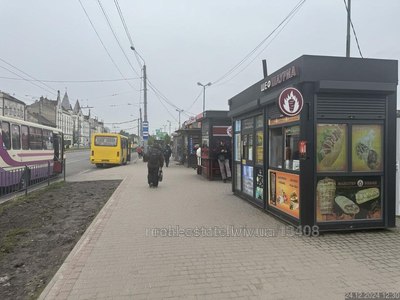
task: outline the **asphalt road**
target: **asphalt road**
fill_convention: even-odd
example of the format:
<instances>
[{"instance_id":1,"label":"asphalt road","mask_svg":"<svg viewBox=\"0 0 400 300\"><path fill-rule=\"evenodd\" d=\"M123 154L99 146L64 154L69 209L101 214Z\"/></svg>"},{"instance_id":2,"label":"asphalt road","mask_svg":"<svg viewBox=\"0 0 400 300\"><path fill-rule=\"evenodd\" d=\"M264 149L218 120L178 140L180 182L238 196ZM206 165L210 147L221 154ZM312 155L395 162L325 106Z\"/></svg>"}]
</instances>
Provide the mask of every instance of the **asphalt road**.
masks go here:
<instances>
[{"instance_id":1,"label":"asphalt road","mask_svg":"<svg viewBox=\"0 0 400 300\"><path fill-rule=\"evenodd\" d=\"M84 150L80 151L75 151L67 152L66 155L66 176L69 177L82 173L91 172L96 170L96 169L95 165L92 165L89 160L90 155L90 151L88 150Z\"/></svg>"},{"instance_id":2,"label":"asphalt road","mask_svg":"<svg viewBox=\"0 0 400 300\"><path fill-rule=\"evenodd\" d=\"M83 150L81 151L72 151L66 153L66 177L72 178L76 175L91 172L95 172L98 170L95 165L91 164L89 160L90 156L90 150ZM132 157L132 161L131 163L137 159L137 154L133 152Z\"/></svg>"}]
</instances>

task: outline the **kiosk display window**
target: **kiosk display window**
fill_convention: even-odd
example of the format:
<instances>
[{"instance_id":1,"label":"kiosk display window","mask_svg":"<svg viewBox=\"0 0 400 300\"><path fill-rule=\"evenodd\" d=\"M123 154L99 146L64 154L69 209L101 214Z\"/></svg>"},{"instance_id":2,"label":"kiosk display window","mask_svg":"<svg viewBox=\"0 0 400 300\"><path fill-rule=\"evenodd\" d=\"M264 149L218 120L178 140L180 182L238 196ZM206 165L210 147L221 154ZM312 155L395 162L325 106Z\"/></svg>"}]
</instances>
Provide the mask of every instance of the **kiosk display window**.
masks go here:
<instances>
[{"instance_id":1,"label":"kiosk display window","mask_svg":"<svg viewBox=\"0 0 400 300\"><path fill-rule=\"evenodd\" d=\"M255 194L256 199L261 200L265 199L264 198L263 193L264 195L264 172L262 168L258 168L256 171L256 196Z\"/></svg>"},{"instance_id":2,"label":"kiosk display window","mask_svg":"<svg viewBox=\"0 0 400 300\"><path fill-rule=\"evenodd\" d=\"M240 164L236 164L236 172L235 185L235 189L239 191L241 191L241 166Z\"/></svg>"},{"instance_id":3,"label":"kiosk display window","mask_svg":"<svg viewBox=\"0 0 400 300\"><path fill-rule=\"evenodd\" d=\"M288 170L293 170L297 171L300 169L299 152L298 146L300 131L300 127L298 126L289 126L291 127L286 127L284 128L285 134L285 139L284 168Z\"/></svg>"},{"instance_id":4,"label":"kiosk display window","mask_svg":"<svg viewBox=\"0 0 400 300\"><path fill-rule=\"evenodd\" d=\"M243 192L248 195L251 196L253 196L254 187L253 186L253 167L251 166L245 166L247 165L243 166L243 174L242 178L243 182Z\"/></svg>"},{"instance_id":5,"label":"kiosk display window","mask_svg":"<svg viewBox=\"0 0 400 300\"><path fill-rule=\"evenodd\" d=\"M235 161L240 161L242 156L241 149L241 135L240 133L236 133L235 136Z\"/></svg>"},{"instance_id":6,"label":"kiosk display window","mask_svg":"<svg viewBox=\"0 0 400 300\"><path fill-rule=\"evenodd\" d=\"M283 154L283 139L282 128L274 128L270 130L270 150L269 152L270 162L269 162L271 167L280 168L282 168Z\"/></svg>"},{"instance_id":7,"label":"kiosk display window","mask_svg":"<svg viewBox=\"0 0 400 300\"><path fill-rule=\"evenodd\" d=\"M382 125L377 124L375 125L352 125L352 172L381 172L383 163L383 148L382 144L383 138L383 132Z\"/></svg>"},{"instance_id":8,"label":"kiosk display window","mask_svg":"<svg viewBox=\"0 0 400 300\"><path fill-rule=\"evenodd\" d=\"M263 164L263 156L264 152L263 143L264 139L263 132L262 130L258 130L256 133L256 164Z\"/></svg>"},{"instance_id":9,"label":"kiosk display window","mask_svg":"<svg viewBox=\"0 0 400 300\"><path fill-rule=\"evenodd\" d=\"M316 153L317 167L317 172L343 172L347 171L348 167L347 160L348 162L347 152L348 154L347 141L347 124L317 124L317 138L316 145L317 149Z\"/></svg>"}]
</instances>

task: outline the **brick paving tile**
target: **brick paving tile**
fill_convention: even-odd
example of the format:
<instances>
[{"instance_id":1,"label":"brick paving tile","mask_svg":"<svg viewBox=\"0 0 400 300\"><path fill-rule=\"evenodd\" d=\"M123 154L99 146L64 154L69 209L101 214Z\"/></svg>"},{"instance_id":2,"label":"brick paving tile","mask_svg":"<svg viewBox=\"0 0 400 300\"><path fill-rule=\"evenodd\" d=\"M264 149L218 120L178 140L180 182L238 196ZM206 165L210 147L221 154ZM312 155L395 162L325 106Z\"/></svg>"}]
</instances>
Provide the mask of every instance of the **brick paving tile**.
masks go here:
<instances>
[{"instance_id":1,"label":"brick paving tile","mask_svg":"<svg viewBox=\"0 0 400 300\"><path fill-rule=\"evenodd\" d=\"M400 291L400 229L346 233L326 233L318 237L284 236L288 226L232 194L230 185L217 181L209 182L197 175L193 170L172 164L169 168L164 168L164 180L157 189L149 189L146 183L146 166L140 161L126 166L100 170L80 175L79 180L124 179L121 184L88 229L42 294L39 299L252 299L344 299L345 292L358 291ZM268 229L275 236L259 237L238 236L232 237L214 237L209 234L213 230L228 230L233 228L243 230L254 228ZM206 236L199 237L193 236L194 230L202 231Z\"/></svg>"}]
</instances>

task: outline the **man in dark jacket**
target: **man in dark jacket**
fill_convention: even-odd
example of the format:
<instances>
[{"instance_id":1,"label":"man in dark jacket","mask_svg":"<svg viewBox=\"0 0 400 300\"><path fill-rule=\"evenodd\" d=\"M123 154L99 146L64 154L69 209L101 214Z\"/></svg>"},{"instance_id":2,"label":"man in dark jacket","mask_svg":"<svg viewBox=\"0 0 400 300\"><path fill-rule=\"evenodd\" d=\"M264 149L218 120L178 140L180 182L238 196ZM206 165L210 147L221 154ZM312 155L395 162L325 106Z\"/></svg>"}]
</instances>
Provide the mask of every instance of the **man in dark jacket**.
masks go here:
<instances>
[{"instance_id":1,"label":"man in dark jacket","mask_svg":"<svg viewBox=\"0 0 400 300\"><path fill-rule=\"evenodd\" d=\"M219 165L222 178L225 183L227 179L231 179L231 172L229 163L230 157L230 152L228 148L225 143L221 141L218 147L217 152L217 158Z\"/></svg>"},{"instance_id":2,"label":"man in dark jacket","mask_svg":"<svg viewBox=\"0 0 400 300\"><path fill-rule=\"evenodd\" d=\"M165 147L164 152L164 156L166 167L168 167L170 158L172 153L172 151L171 147L167 144Z\"/></svg>"},{"instance_id":3,"label":"man in dark jacket","mask_svg":"<svg viewBox=\"0 0 400 300\"><path fill-rule=\"evenodd\" d=\"M163 153L159 145L155 144L154 146L150 148L147 154L148 178L148 183L150 187L156 187L158 186L160 171L162 172L162 168L164 164L164 158Z\"/></svg>"}]
</instances>

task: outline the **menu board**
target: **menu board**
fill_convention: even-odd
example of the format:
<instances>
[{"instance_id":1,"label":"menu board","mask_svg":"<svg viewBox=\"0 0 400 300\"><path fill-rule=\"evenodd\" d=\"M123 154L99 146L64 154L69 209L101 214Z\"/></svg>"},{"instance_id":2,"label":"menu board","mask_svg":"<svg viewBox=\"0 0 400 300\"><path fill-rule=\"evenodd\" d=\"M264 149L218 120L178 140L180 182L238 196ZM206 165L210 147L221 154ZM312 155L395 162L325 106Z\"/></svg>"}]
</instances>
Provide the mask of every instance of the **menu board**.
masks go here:
<instances>
[{"instance_id":1,"label":"menu board","mask_svg":"<svg viewBox=\"0 0 400 300\"><path fill-rule=\"evenodd\" d=\"M342 172L347 171L347 124L317 124L317 143L316 145L317 149L316 153L317 165L317 172Z\"/></svg>"},{"instance_id":2,"label":"menu board","mask_svg":"<svg viewBox=\"0 0 400 300\"><path fill-rule=\"evenodd\" d=\"M373 176L347 177L343 176L325 177L319 176L317 179L316 197L317 201L317 222L336 221L346 221L372 219L382 219L381 199L382 189L380 176Z\"/></svg>"},{"instance_id":3,"label":"menu board","mask_svg":"<svg viewBox=\"0 0 400 300\"><path fill-rule=\"evenodd\" d=\"M264 173L262 168L260 168L256 170L256 199L262 200L264 199L263 195L264 189Z\"/></svg>"},{"instance_id":4,"label":"menu board","mask_svg":"<svg viewBox=\"0 0 400 300\"><path fill-rule=\"evenodd\" d=\"M253 191L254 187L253 182L253 167L244 165L243 168L243 173L242 177L243 183L243 192L253 197Z\"/></svg>"},{"instance_id":5,"label":"menu board","mask_svg":"<svg viewBox=\"0 0 400 300\"><path fill-rule=\"evenodd\" d=\"M294 217L299 218L299 176L295 174L287 173L273 170L269 170L269 204L286 213Z\"/></svg>"},{"instance_id":6,"label":"menu board","mask_svg":"<svg viewBox=\"0 0 400 300\"><path fill-rule=\"evenodd\" d=\"M379 172L383 170L383 148L382 144L383 130L382 125L374 125L352 125L352 170L355 172Z\"/></svg>"}]
</instances>

